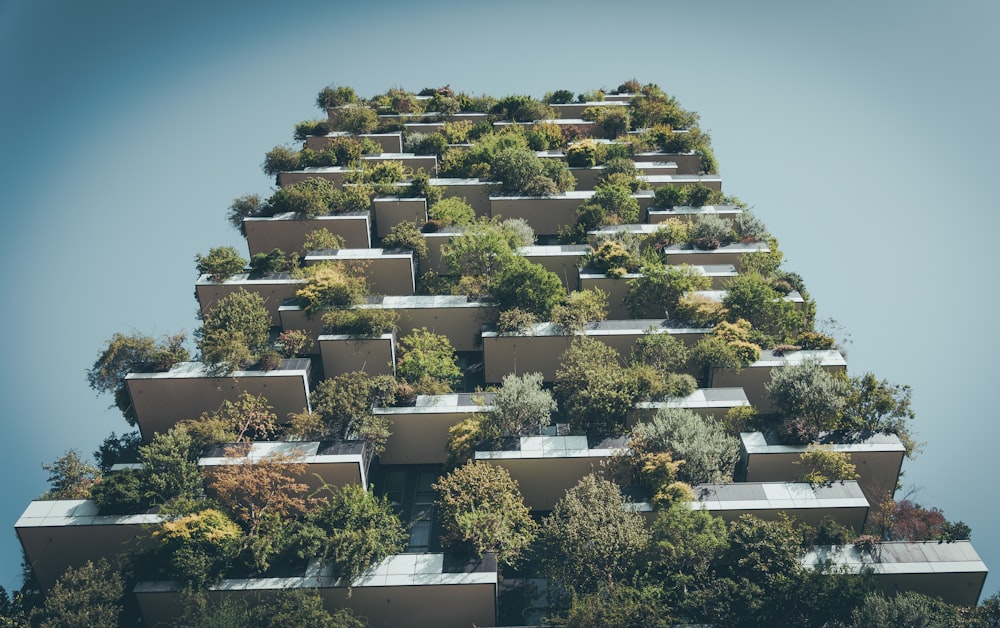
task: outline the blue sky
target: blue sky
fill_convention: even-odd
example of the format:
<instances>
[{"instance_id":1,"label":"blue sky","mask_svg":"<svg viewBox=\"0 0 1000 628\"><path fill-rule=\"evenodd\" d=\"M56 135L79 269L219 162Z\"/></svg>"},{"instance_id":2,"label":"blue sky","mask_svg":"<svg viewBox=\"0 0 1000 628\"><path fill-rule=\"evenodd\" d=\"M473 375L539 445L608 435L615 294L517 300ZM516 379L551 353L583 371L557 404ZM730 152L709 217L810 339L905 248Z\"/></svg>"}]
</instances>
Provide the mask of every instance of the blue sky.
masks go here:
<instances>
[{"instance_id":1,"label":"blue sky","mask_svg":"<svg viewBox=\"0 0 1000 628\"><path fill-rule=\"evenodd\" d=\"M135 330L152 335L195 329L194 255L219 245L246 246L225 221L225 208L236 195L269 191L270 182L258 169L266 149L290 141L294 122L320 116L312 104L317 90L334 81L369 97L396 85L413 90L447 84L458 90L499 95L612 87L629 78L656 83L702 115L703 127L711 132L726 190L749 202L781 241L788 268L803 275L823 317L835 318L850 332L849 370L913 385L917 437L926 444L920 457L904 465L904 492L973 526L973 543L988 565L1000 566L1000 539L991 532L998 513L990 467L1000 432L993 401L997 298L992 269L998 222L994 180L999 161L1000 42L995 35L1000 7L993 1L867 2L593 2L423 3L374 2L345 9L332 2L244 3L0 0L0 187L5 193L0 265L8 277L2 320L9 351L0 382L5 438L0 441L0 464L8 481L0 502L0 586L17 587L20 556L12 526L25 505L46 488L41 464L74 447L89 455L110 431L128 431L123 420L87 388L84 373L113 332ZM1000 587L991 576L986 595Z\"/></svg>"}]
</instances>

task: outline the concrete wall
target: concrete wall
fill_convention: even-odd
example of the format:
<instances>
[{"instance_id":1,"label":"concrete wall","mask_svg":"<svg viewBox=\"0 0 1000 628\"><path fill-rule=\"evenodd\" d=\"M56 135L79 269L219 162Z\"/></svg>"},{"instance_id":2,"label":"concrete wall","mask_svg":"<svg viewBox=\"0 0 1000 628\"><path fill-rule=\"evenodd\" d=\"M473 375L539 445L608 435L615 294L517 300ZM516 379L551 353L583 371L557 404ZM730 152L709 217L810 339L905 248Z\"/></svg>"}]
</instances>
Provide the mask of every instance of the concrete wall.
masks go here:
<instances>
[{"instance_id":1,"label":"concrete wall","mask_svg":"<svg viewBox=\"0 0 1000 628\"><path fill-rule=\"evenodd\" d=\"M403 337L418 328L425 327L431 332L446 335L456 351L479 351L482 325L490 318L492 310L484 304L477 302L469 302L466 297L458 296L418 296L413 298L399 297L386 297L381 303L362 306L392 309L399 313L399 320L397 324L397 337Z\"/></svg>"},{"instance_id":2,"label":"concrete wall","mask_svg":"<svg viewBox=\"0 0 1000 628\"><path fill-rule=\"evenodd\" d=\"M371 375L388 375L395 376L395 339L393 334L388 333L376 338L367 338L343 335L320 335L318 341L323 367L324 377L328 378L348 372L362 371Z\"/></svg>"},{"instance_id":3,"label":"concrete wall","mask_svg":"<svg viewBox=\"0 0 1000 628\"><path fill-rule=\"evenodd\" d=\"M558 235L562 228L575 225L577 217L577 208L594 193L591 192L568 192L556 196L546 197L517 197L495 196L490 198L491 208L491 216L503 219L521 218L528 222L537 235Z\"/></svg>"},{"instance_id":4,"label":"concrete wall","mask_svg":"<svg viewBox=\"0 0 1000 628\"><path fill-rule=\"evenodd\" d=\"M219 301L240 290L260 295L264 302L264 306L271 317L271 325L280 325L279 308L286 299L294 297L297 291L305 285L305 280L293 279L245 279L246 275L240 275L221 283L211 282L203 275L195 285L196 296L203 316L216 305Z\"/></svg>"},{"instance_id":5,"label":"concrete wall","mask_svg":"<svg viewBox=\"0 0 1000 628\"><path fill-rule=\"evenodd\" d=\"M368 211L361 214L354 214L305 218L292 214L283 214L269 218L244 218L244 225L250 256L260 253L268 253L276 247L287 253L299 252L304 253L304 243L307 235L318 229L325 229L344 238L346 248L370 248L372 244L371 234L372 230L371 219Z\"/></svg>"},{"instance_id":6,"label":"concrete wall","mask_svg":"<svg viewBox=\"0 0 1000 628\"><path fill-rule=\"evenodd\" d=\"M427 221L426 206L426 200L422 198L406 198L384 197L374 199L373 206L377 238L382 238L396 225L402 222L413 222L419 228ZM350 248L368 248L370 245Z\"/></svg>"},{"instance_id":7,"label":"concrete wall","mask_svg":"<svg viewBox=\"0 0 1000 628\"><path fill-rule=\"evenodd\" d=\"M375 294L396 295L406 296L414 294L416 282L416 271L412 252L399 252L382 249L342 249L330 251L315 251L305 257L304 261L307 266L328 261L342 262L346 265L361 268L368 281L370 291Z\"/></svg>"},{"instance_id":8,"label":"concrete wall","mask_svg":"<svg viewBox=\"0 0 1000 628\"><path fill-rule=\"evenodd\" d=\"M267 371L237 371L224 375L210 377L201 363L181 362L165 373L132 373L126 376L126 383L138 420L138 425L143 438L148 443L156 433L164 433L181 420L199 418L202 413L216 411L225 400L236 401L244 391L266 397L278 418L309 408L309 375L308 360L290 360L286 364L303 365L292 370L278 369Z\"/></svg>"}]
</instances>

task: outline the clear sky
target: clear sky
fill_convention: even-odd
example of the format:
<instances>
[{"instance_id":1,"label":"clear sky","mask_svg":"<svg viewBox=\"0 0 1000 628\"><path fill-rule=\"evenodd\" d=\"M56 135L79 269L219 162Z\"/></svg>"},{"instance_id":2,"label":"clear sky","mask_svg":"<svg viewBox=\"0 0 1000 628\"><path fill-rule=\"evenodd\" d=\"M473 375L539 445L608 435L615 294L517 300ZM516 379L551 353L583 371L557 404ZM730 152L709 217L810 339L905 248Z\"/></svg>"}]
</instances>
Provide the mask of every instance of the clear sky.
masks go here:
<instances>
[{"instance_id":1,"label":"clear sky","mask_svg":"<svg viewBox=\"0 0 1000 628\"><path fill-rule=\"evenodd\" d=\"M849 370L912 385L922 454L904 465L903 492L972 526L974 545L988 565L1000 569L996 472L991 466L1000 438L996 404L991 401L998 348L996 260L1000 77L1000 4L989 0L812 3L797 1L635 2L367 2L205 2L138 3L125 0L0 0L0 187L3 191L0 263L8 280L0 318L9 349L0 377L0 408L4 424L0 461L6 482L0 497L0 586L17 588L20 554L12 524L28 502L46 488L40 465L75 447L88 456L110 432L129 430L122 417L88 389L83 375L108 337L118 330L157 335L195 328L194 255L220 245L246 246L224 219L230 199L249 192L268 194L271 182L259 171L265 150L290 141L294 122L320 116L312 100L327 83L353 86L364 97L398 86L412 90L449 84L456 90L497 95L611 88L630 78L656 83L701 115L719 159L725 190L750 203L781 241L787 268L803 275L823 317L836 318L850 334ZM986 595L1000 588L995 576L987 580Z\"/></svg>"}]
</instances>

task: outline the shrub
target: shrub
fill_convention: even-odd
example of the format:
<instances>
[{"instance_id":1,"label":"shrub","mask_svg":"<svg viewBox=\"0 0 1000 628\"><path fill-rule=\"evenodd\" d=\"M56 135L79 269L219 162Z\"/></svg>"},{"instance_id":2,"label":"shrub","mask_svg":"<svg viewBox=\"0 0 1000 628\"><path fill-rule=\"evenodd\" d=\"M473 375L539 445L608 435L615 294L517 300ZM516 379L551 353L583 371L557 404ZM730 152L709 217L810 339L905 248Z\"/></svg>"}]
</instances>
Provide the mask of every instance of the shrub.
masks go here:
<instances>
[{"instance_id":1,"label":"shrub","mask_svg":"<svg viewBox=\"0 0 1000 628\"><path fill-rule=\"evenodd\" d=\"M617 224L632 224L638 222L640 210L637 199L632 196L632 192L628 187L610 184L598 184L595 188L595 194L586 202L601 206L612 221Z\"/></svg>"},{"instance_id":2,"label":"shrub","mask_svg":"<svg viewBox=\"0 0 1000 628\"><path fill-rule=\"evenodd\" d=\"M292 271L296 265L281 249L275 248L268 253L259 253L253 256L250 263L250 273L257 276L273 273Z\"/></svg>"},{"instance_id":3,"label":"shrub","mask_svg":"<svg viewBox=\"0 0 1000 628\"><path fill-rule=\"evenodd\" d=\"M152 506L152 502L145 492L145 475L142 471L131 468L126 468L107 475L92 488L91 497L96 503L102 515L123 515L143 512Z\"/></svg>"},{"instance_id":4,"label":"shrub","mask_svg":"<svg viewBox=\"0 0 1000 628\"><path fill-rule=\"evenodd\" d=\"M262 169L266 175L276 177L280 172L297 170L300 166L300 153L291 147L285 146L276 146L265 154L265 159L262 165Z\"/></svg>"},{"instance_id":5,"label":"shrub","mask_svg":"<svg viewBox=\"0 0 1000 628\"><path fill-rule=\"evenodd\" d=\"M400 339L401 354L397 367L398 375L414 386L424 378L429 378L446 389L450 389L452 384L461 379L462 373L457 364L457 359L454 349L446 336L432 333L425 328L419 328Z\"/></svg>"},{"instance_id":6,"label":"shrub","mask_svg":"<svg viewBox=\"0 0 1000 628\"><path fill-rule=\"evenodd\" d=\"M302 249L305 252L317 250L337 250L345 247L345 240L341 235L331 233L327 228L321 228L312 231L305 237Z\"/></svg>"},{"instance_id":7,"label":"shrub","mask_svg":"<svg viewBox=\"0 0 1000 628\"><path fill-rule=\"evenodd\" d=\"M548 104L567 104L573 102L574 93L569 90L561 89L544 94L542 101Z\"/></svg>"},{"instance_id":8,"label":"shrub","mask_svg":"<svg viewBox=\"0 0 1000 628\"><path fill-rule=\"evenodd\" d=\"M448 140L440 133L425 134L419 133L408 133L404 141L404 150L419 155L437 155L443 153L448 147Z\"/></svg>"},{"instance_id":9,"label":"shrub","mask_svg":"<svg viewBox=\"0 0 1000 628\"><path fill-rule=\"evenodd\" d=\"M487 552L494 552L500 564L513 565L534 539L538 525L531 517L516 482L505 468L482 462L469 462L440 479L434 486L438 493L435 505L443 531L441 543L450 548L464 547L480 558Z\"/></svg>"},{"instance_id":10,"label":"shrub","mask_svg":"<svg viewBox=\"0 0 1000 628\"><path fill-rule=\"evenodd\" d=\"M332 182L321 178L312 177L296 184L279 189L267 200L267 208L272 215L289 212L300 214L309 218L330 214L338 207L342 198L342 194Z\"/></svg>"},{"instance_id":11,"label":"shrub","mask_svg":"<svg viewBox=\"0 0 1000 628\"><path fill-rule=\"evenodd\" d=\"M339 308L346 308L363 302L368 293L367 282L364 277L350 272L341 265L329 263L309 267L310 275L307 284L295 293L309 316L328 309Z\"/></svg>"},{"instance_id":12,"label":"shrub","mask_svg":"<svg viewBox=\"0 0 1000 628\"><path fill-rule=\"evenodd\" d=\"M696 294L685 294L679 298L673 313L675 320L682 321L694 327L708 328L713 327L726 319L728 311L722 303L708 297Z\"/></svg>"},{"instance_id":13,"label":"shrub","mask_svg":"<svg viewBox=\"0 0 1000 628\"><path fill-rule=\"evenodd\" d=\"M677 472L677 479L691 484L711 482L730 482L739 456L739 441L726 433L718 426L706 421L690 410L675 408L663 408L657 412L651 422L637 424L632 432L633 449L650 453L670 453L675 460L683 460L684 464Z\"/></svg>"},{"instance_id":14,"label":"shrub","mask_svg":"<svg viewBox=\"0 0 1000 628\"><path fill-rule=\"evenodd\" d=\"M849 390L847 383L842 379L824 370L818 361L809 360L799 364L772 370L771 382L765 386L767 393L775 407L777 413L786 418L799 418L815 424L818 429L835 429L841 412L844 408Z\"/></svg>"},{"instance_id":15,"label":"shrub","mask_svg":"<svg viewBox=\"0 0 1000 628\"><path fill-rule=\"evenodd\" d=\"M348 86L342 86L330 85L322 89L317 96L316 101L316 106L321 109L333 108L355 103L359 100L353 88Z\"/></svg>"},{"instance_id":16,"label":"shrub","mask_svg":"<svg viewBox=\"0 0 1000 628\"><path fill-rule=\"evenodd\" d=\"M537 316L531 312L517 308L513 308L499 312L497 327L499 333L504 334L526 333L532 330L534 326L538 321Z\"/></svg>"},{"instance_id":17,"label":"shrub","mask_svg":"<svg viewBox=\"0 0 1000 628\"><path fill-rule=\"evenodd\" d=\"M809 350L825 350L832 349L835 344L835 339L831 336L826 335L815 331L804 331L795 339L795 344L799 345L802 349Z\"/></svg>"},{"instance_id":18,"label":"shrub","mask_svg":"<svg viewBox=\"0 0 1000 628\"><path fill-rule=\"evenodd\" d=\"M275 346L284 358L291 358L302 355L309 352L315 343L311 336L306 332L302 330L285 330L278 335Z\"/></svg>"},{"instance_id":19,"label":"shrub","mask_svg":"<svg viewBox=\"0 0 1000 628\"><path fill-rule=\"evenodd\" d=\"M699 248L717 248L720 243L726 243L734 241L734 234L731 224L726 220L718 216L711 214L700 216L690 228L689 236L690 242ZM713 247L698 247L698 241L710 240L718 243Z\"/></svg>"},{"instance_id":20,"label":"shrub","mask_svg":"<svg viewBox=\"0 0 1000 628\"><path fill-rule=\"evenodd\" d=\"M441 226L468 226L474 223L476 215L473 207L464 200L456 197L447 197L440 200L429 207L428 212L429 218L436 221Z\"/></svg>"},{"instance_id":21,"label":"shrub","mask_svg":"<svg viewBox=\"0 0 1000 628\"><path fill-rule=\"evenodd\" d=\"M554 113L549 106L528 96L512 95L499 99L489 112L501 120L508 120L516 122L529 122L554 118Z\"/></svg>"},{"instance_id":22,"label":"shrub","mask_svg":"<svg viewBox=\"0 0 1000 628\"><path fill-rule=\"evenodd\" d=\"M526 147L512 147L502 148L491 158L490 165L491 177L501 183L501 191L506 194L515 195L523 194L529 183L538 177L545 176L545 172L540 158L532 151Z\"/></svg>"},{"instance_id":23,"label":"shrub","mask_svg":"<svg viewBox=\"0 0 1000 628\"><path fill-rule=\"evenodd\" d=\"M396 224L390 229L382 241L382 246L387 249L400 249L412 251L420 260L427 260L428 250L426 240L414 223L405 221Z\"/></svg>"},{"instance_id":24,"label":"shrub","mask_svg":"<svg viewBox=\"0 0 1000 628\"><path fill-rule=\"evenodd\" d=\"M234 370L255 361L261 352L268 347L271 318L260 295L240 288L217 302L215 306L203 315L203 324L195 333L199 346L202 361L208 364L220 367L228 371Z\"/></svg>"},{"instance_id":25,"label":"shrub","mask_svg":"<svg viewBox=\"0 0 1000 628\"><path fill-rule=\"evenodd\" d=\"M493 414L487 416L483 427L487 436L515 436L549 425L551 412L557 409L557 405L551 393L542 388L542 373L527 373L522 375L509 374L504 376L495 396Z\"/></svg>"},{"instance_id":26,"label":"shrub","mask_svg":"<svg viewBox=\"0 0 1000 628\"><path fill-rule=\"evenodd\" d=\"M631 316L635 318L669 318L680 297L691 291L708 289L712 283L709 278L688 265L683 264L678 266L647 266L642 269L643 275L629 281L629 288L625 298L625 303Z\"/></svg>"},{"instance_id":27,"label":"shrub","mask_svg":"<svg viewBox=\"0 0 1000 628\"><path fill-rule=\"evenodd\" d=\"M636 341L631 358L634 363L648 365L661 372L668 372L681 370L686 367L689 357L689 352L683 341L668 333L658 333L656 328L650 327Z\"/></svg>"},{"instance_id":28,"label":"shrub","mask_svg":"<svg viewBox=\"0 0 1000 628\"><path fill-rule=\"evenodd\" d=\"M472 414L458 423L450 427L448 431L448 438L445 449L446 453L445 468L450 469L463 465L472 458L475 446L485 438L483 427L486 417L480 414Z\"/></svg>"},{"instance_id":29,"label":"shrub","mask_svg":"<svg viewBox=\"0 0 1000 628\"><path fill-rule=\"evenodd\" d=\"M490 293L498 307L502 310L516 307L534 314L544 320L548 318L553 308L565 298L565 289L557 276L540 265L533 263L522 257L516 256L500 269L490 286Z\"/></svg>"},{"instance_id":30,"label":"shrub","mask_svg":"<svg viewBox=\"0 0 1000 628\"><path fill-rule=\"evenodd\" d=\"M744 272L730 281L723 304L729 311L727 317L731 320L744 319L751 323L753 328L769 336L779 342L795 337L805 325L805 315L792 302L784 300L783 295L774 289L761 275L752 272L748 273Z\"/></svg>"},{"instance_id":31,"label":"shrub","mask_svg":"<svg viewBox=\"0 0 1000 628\"><path fill-rule=\"evenodd\" d=\"M580 291L573 291L568 295L563 303L553 307L551 314L552 321L566 332L575 333L583 330L588 322L605 320L607 316L608 302L608 293L596 288Z\"/></svg>"},{"instance_id":32,"label":"shrub","mask_svg":"<svg viewBox=\"0 0 1000 628\"><path fill-rule=\"evenodd\" d=\"M856 480L860 477L855 464L851 463L851 454L835 451L832 446L815 445L811 444L794 463L802 465L805 470L800 480L815 485L829 486L834 482L850 480Z\"/></svg>"},{"instance_id":33,"label":"shrub","mask_svg":"<svg viewBox=\"0 0 1000 628\"><path fill-rule=\"evenodd\" d=\"M334 309L323 312L322 321L330 334L342 334L366 337L376 337L394 330L399 317L397 311L378 308L354 308L350 309Z\"/></svg>"},{"instance_id":34,"label":"shrub","mask_svg":"<svg viewBox=\"0 0 1000 628\"><path fill-rule=\"evenodd\" d=\"M553 390L563 416L568 417L574 431L596 437L621 434L627 414L638 397L638 384L633 374L620 365L618 353L611 347L597 340L584 336L576 336L561 357Z\"/></svg>"},{"instance_id":35,"label":"shrub","mask_svg":"<svg viewBox=\"0 0 1000 628\"><path fill-rule=\"evenodd\" d=\"M332 123L336 130L344 131L356 134L364 134L369 133L375 130L379 122L377 114L373 109L363 105L353 104L338 107L332 114Z\"/></svg>"},{"instance_id":36,"label":"shrub","mask_svg":"<svg viewBox=\"0 0 1000 628\"><path fill-rule=\"evenodd\" d=\"M579 593L598 590L603 585L611 585L626 580L633 570L635 561L649 546L649 534L644 525L642 515L625 507L625 501L618 486L589 473L557 503L550 514L543 520L539 539L544 572L550 577L557 579L565 589Z\"/></svg>"},{"instance_id":37,"label":"shrub","mask_svg":"<svg viewBox=\"0 0 1000 628\"><path fill-rule=\"evenodd\" d=\"M153 534L153 538L159 541L158 551L165 561L167 575L197 589L203 589L221 579L225 571L236 556L243 534L239 526L224 513L216 509L209 508L172 520L164 521Z\"/></svg>"},{"instance_id":38,"label":"shrub","mask_svg":"<svg viewBox=\"0 0 1000 628\"><path fill-rule=\"evenodd\" d=\"M569 146L566 151L565 155L567 164L572 167L589 168L594 167L598 162L601 156L601 148L593 139L584 139Z\"/></svg>"},{"instance_id":39,"label":"shrub","mask_svg":"<svg viewBox=\"0 0 1000 628\"><path fill-rule=\"evenodd\" d=\"M247 263L246 259L241 256L235 248L227 246L212 248L207 256L196 254L195 259L199 274L208 274L210 281L221 282L238 273L242 272Z\"/></svg>"}]
</instances>

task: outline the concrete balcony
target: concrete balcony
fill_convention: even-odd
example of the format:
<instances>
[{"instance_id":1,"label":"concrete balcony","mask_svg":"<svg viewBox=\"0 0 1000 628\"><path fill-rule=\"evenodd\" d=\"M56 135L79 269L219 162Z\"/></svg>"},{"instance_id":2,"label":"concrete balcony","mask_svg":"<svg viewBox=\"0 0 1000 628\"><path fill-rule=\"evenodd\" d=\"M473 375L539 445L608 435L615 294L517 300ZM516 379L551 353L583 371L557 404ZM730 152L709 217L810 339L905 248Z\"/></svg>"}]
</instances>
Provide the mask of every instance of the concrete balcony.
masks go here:
<instances>
[{"instance_id":1,"label":"concrete balcony","mask_svg":"<svg viewBox=\"0 0 1000 628\"><path fill-rule=\"evenodd\" d=\"M518 249L518 253L533 263L538 264L558 276L567 292L577 289L580 284L580 270L578 265L582 257L588 254L592 249L587 245L547 245L522 247Z\"/></svg>"},{"instance_id":2,"label":"concrete balcony","mask_svg":"<svg viewBox=\"0 0 1000 628\"><path fill-rule=\"evenodd\" d=\"M664 248L665 263L673 265L679 264L700 265L734 265L739 271L744 255L755 252L771 252L766 242L739 243L726 244L712 250L697 249L685 244L675 244Z\"/></svg>"},{"instance_id":3,"label":"concrete balcony","mask_svg":"<svg viewBox=\"0 0 1000 628\"><path fill-rule=\"evenodd\" d=\"M243 392L263 396L273 408L276 415L282 417L309 409L309 383L311 363L308 359L283 360L279 368L267 371L236 371L221 375L213 375L205 364L198 362L180 362L167 371L158 373L131 373L126 376L126 385L138 419L138 425L144 441L149 442L156 433L164 433L181 420L199 418L202 413L216 411L224 401L236 401Z\"/></svg>"},{"instance_id":4,"label":"concrete balcony","mask_svg":"<svg viewBox=\"0 0 1000 628\"><path fill-rule=\"evenodd\" d=\"M490 555L478 562L472 563L455 560L445 554L400 554L389 556L350 584L334 580L329 569L320 568L314 560L299 576L279 578L227 579L209 588L208 595L211 599L225 598L252 604L283 590L303 588L316 589L322 598L324 607L330 611L347 606L373 626L406 626L410 628L465 628L472 625L487 626L495 624L498 578L496 560ZM181 585L173 582L139 582L133 590L146 625L172 625L182 607Z\"/></svg>"},{"instance_id":5,"label":"concrete balcony","mask_svg":"<svg viewBox=\"0 0 1000 628\"><path fill-rule=\"evenodd\" d=\"M295 213L290 212L268 217L247 217L243 221L250 256L260 253L268 253L276 247L286 253L303 252L306 236L316 230L325 229L344 238L346 248L371 248L372 219L369 212L345 214L307 218Z\"/></svg>"},{"instance_id":6,"label":"concrete balcony","mask_svg":"<svg viewBox=\"0 0 1000 628\"><path fill-rule=\"evenodd\" d=\"M368 281L370 289L373 293L391 295L414 295L416 281L416 270L413 252L388 249L367 248L369 249L331 249L311 251L305 256L304 262L307 266L329 261L342 263L346 266L360 268Z\"/></svg>"},{"instance_id":7,"label":"concrete balcony","mask_svg":"<svg viewBox=\"0 0 1000 628\"><path fill-rule=\"evenodd\" d=\"M629 414L627 421L627 427L631 429L636 423L650 422L659 410L666 408L678 408L690 410L707 419L716 420L723 418L730 409L738 407L749 407L750 405L742 388L699 388L686 397L654 402L639 402Z\"/></svg>"},{"instance_id":8,"label":"concrete balcony","mask_svg":"<svg viewBox=\"0 0 1000 628\"><path fill-rule=\"evenodd\" d=\"M406 336L414 330L423 327L434 333L446 335L456 351L475 351L479 350L482 327L490 315L491 309L487 304L475 301L469 301L467 297L447 295L431 296L388 296L380 298L374 298L368 303L355 307L389 309L398 311L397 337Z\"/></svg>"},{"instance_id":9,"label":"concrete balcony","mask_svg":"<svg viewBox=\"0 0 1000 628\"><path fill-rule=\"evenodd\" d=\"M456 394L427 396L419 395L414 406L373 407L373 414L391 419L391 434L384 453L380 457L380 463L386 465L443 464L446 458L445 449L448 439L448 430L474 413L492 412L493 392L479 395L460 393Z\"/></svg>"},{"instance_id":10,"label":"concrete balcony","mask_svg":"<svg viewBox=\"0 0 1000 628\"><path fill-rule=\"evenodd\" d=\"M594 448L590 448L586 436L523 436L512 440L509 447L501 450L476 450L473 459L505 468L518 483L527 506L534 511L550 511L558 501L586 475L601 468L601 464L617 452L625 451L624 442L605 442Z\"/></svg>"},{"instance_id":11,"label":"concrete balcony","mask_svg":"<svg viewBox=\"0 0 1000 628\"><path fill-rule=\"evenodd\" d=\"M877 585L888 595L909 591L940 598L947 603L962 606L976 606L989 571L969 541L940 542L936 541L911 542L897 541L882 541L871 552L854 545L816 547L801 559L805 566L813 568L829 563L850 573L872 572Z\"/></svg>"},{"instance_id":12,"label":"concrete balcony","mask_svg":"<svg viewBox=\"0 0 1000 628\"><path fill-rule=\"evenodd\" d=\"M318 490L325 484L340 487L355 484L368 488L368 465L371 455L365 442L358 440L305 442L255 442L250 444L250 450L241 456L226 456L227 449L241 446L237 444L218 445L199 459L198 464L203 471L210 472L212 468L225 465L262 462L273 456L279 456L292 462L305 464L307 470L296 480L308 485L310 492Z\"/></svg>"},{"instance_id":13,"label":"concrete balcony","mask_svg":"<svg viewBox=\"0 0 1000 628\"><path fill-rule=\"evenodd\" d=\"M731 220L742 214L743 210L739 207L722 205L714 206L709 205L698 207L679 206L667 209L654 206L647 208L647 223L658 224L672 218L688 223L692 223L702 216L712 215Z\"/></svg>"},{"instance_id":14,"label":"concrete balcony","mask_svg":"<svg viewBox=\"0 0 1000 628\"><path fill-rule=\"evenodd\" d=\"M286 299L294 298L297 291L305 285L305 279L292 279L287 272L269 274L257 279L250 279L247 273L238 274L222 282L211 281L208 275L202 275L195 284L195 293L203 316L221 300L240 290L259 295L263 300L265 308L271 316L271 326L280 325L279 308Z\"/></svg>"},{"instance_id":15,"label":"concrete balcony","mask_svg":"<svg viewBox=\"0 0 1000 628\"><path fill-rule=\"evenodd\" d=\"M380 197L374 199L372 203L375 220L375 230L379 239L383 238L396 225L403 222L410 222L415 224L418 229L427 221L427 204L425 198L412 198ZM370 244L363 246L357 246L347 245L347 248L369 248Z\"/></svg>"},{"instance_id":16,"label":"concrete balcony","mask_svg":"<svg viewBox=\"0 0 1000 628\"><path fill-rule=\"evenodd\" d=\"M697 484L692 487L697 498L691 508L705 510L729 523L747 513L766 520L776 520L783 513L793 517L796 521L816 528L825 519L829 518L859 534L863 531L869 510L869 504L857 481L835 482L829 486L816 486L799 482L748 482L729 484Z\"/></svg>"},{"instance_id":17,"label":"concrete balcony","mask_svg":"<svg viewBox=\"0 0 1000 628\"><path fill-rule=\"evenodd\" d=\"M370 139L376 142L380 147L382 152L389 153L397 153L402 152L402 134L399 132L392 133L370 134L362 134L357 137ZM355 137L354 135L347 132L333 132L323 136L308 136L305 141L305 146L310 149L318 152L322 150L327 146L335 139L341 137Z\"/></svg>"},{"instance_id":18,"label":"concrete balcony","mask_svg":"<svg viewBox=\"0 0 1000 628\"><path fill-rule=\"evenodd\" d=\"M876 433L860 439L856 442L828 442L834 451L848 454L859 475L858 484L871 504L880 504L893 496L901 469L905 447L896 435ZM750 482L785 482L798 481L806 470L797 462L808 447L804 445L784 445L773 435L768 435L758 432L740 433L741 458L736 472L737 478Z\"/></svg>"},{"instance_id":19,"label":"concrete balcony","mask_svg":"<svg viewBox=\"0 0 1000 628\"><path fill-rule=\"evenodd\" d=\"M770 383L773 369L800 364L809 360L818 361L824 370L832 373L845 372L847 365L845 358L838 350L808 350L789 352L779 355L770 350L762 350L760 359L746 367L738 369L716 367L710 370L709 385L713 387L742 387L750 403L761 413L770 413L774 411L774 407L766 391L766 385Z\"/></svg>"},{"instance_id":20,"label":"concrete balcony","mask_svg":"<svg viewBox=\"0 0 1000 628\"><path fill-rule=\"evenodd\" d=\"M548 322L536 324L529 334L500 334L493 328L488 328L482 332L482 347L485 365L486 383L498 383L507 373L541 372L545 381L554 382L562 354L569 348L574 336L565 334L557 325ZM680 339L690 346L711 330L665 326L668 322L661 319L641 320L613 320L589 323L580 335L592 337L612 347L626 360L631 354L636 340L653 327L656 333L668 333Z\"/></svg>"},{"instance_id":21,"label":"concrete balcony","mask_svg":"<svg viewBox=\"0 0 1000 628\"><path fill-rule=\"evenodd\" d=\"M327 378L350 372L361 371L373 376L378 375L386 375L395 376L395 334L386 333L376 337L365 337L353 335L319 335L318 340L324 375Z\"/></svg>"},{"instance_id":22,"label":"concrete balcony","mask_svg":"<svg viewBox=\"0 0 1000 628\"><path fill-rule=\"evenodd\" d=\"M49 590L68 567L79 568L89 561L95 562L103 557L109 559L139 548L149 540L153 526L162 520L157 514L100 515L97 504L91 500L37 500L31 502L15 524L15 530L26 557L43 590Z\"/></svg>"}]
</instances>

